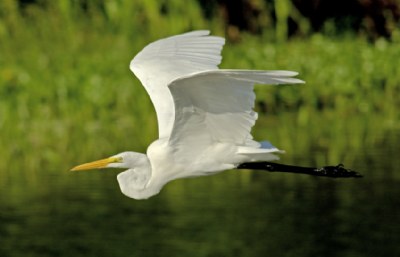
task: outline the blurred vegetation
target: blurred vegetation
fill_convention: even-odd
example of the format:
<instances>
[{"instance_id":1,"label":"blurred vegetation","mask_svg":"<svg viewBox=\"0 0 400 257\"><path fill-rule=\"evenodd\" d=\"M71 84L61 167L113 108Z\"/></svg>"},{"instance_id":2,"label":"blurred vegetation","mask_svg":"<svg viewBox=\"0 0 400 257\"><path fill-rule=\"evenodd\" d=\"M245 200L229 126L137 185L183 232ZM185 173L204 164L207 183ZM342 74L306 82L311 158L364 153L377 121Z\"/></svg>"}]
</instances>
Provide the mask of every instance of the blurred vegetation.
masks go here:
<instances>
[{"instance_id":1,"label":"blurred vegetation","mask_svg":"<svg viewBox=\"0 0 400 257\"><path fill-rule=\"evenodd\" d=\"M17 176L29 167L31 177L41 168L52 170L68 169L71 165L98 156L105 156L129 149L143 151L150 142L156 138L157 128L153 108L144 90L128 69L128 65L133 56L148 43L163 37L195 29L210 29L214 34L223 36L230 31L221 17L217 15L210 17L204 16L203 4L196 1L124 1L23 1L3 0L0 4L0 134L2 147L0 173L6 179L10 174L7 169L12 168ZM286 38L285 18L293 12L286 8L292 5L290 1L276 2L277 22L284 21L281 25L271 28L265 27L258 36L241 31L239 44L233 39L224 50L222 67L258 69L285 69L298 71L307 84L299 86L265 87L258 91L258 111L270 114L288 112L293 121L292 127L284 129L284 121L275 132L273 127L264 135L260 132L257 138L271 139L289 152L307 152L295 147L314 147L298 139L290 140L302 129L330 133L332 127L328 125L323 128L315 117L324 117L326 124L362 117L358 124L347 123L337 133L345 132L350 124L367 129L373 124L398 129L399 112L400 70L397 59L400 55L398 30L393 29L391 39L380 38L373 42L367 41L367 36L348 34L339 36L326 33L316 33L306 37ZM364 134L357 139L341 140L339 149L344 149L353 143L353 150L363 147ZM328 160L338 160L341 156L335 155ZM316 144L327 145L316 138Z\"/></svg>"},{"instance_id":2,"label":"blurred vegetation","mask_svg":"<svg viewBox=\"0 0 400 257\"><path fill-rule=\"evenodd\" d=\"M322 11L316 7L331 1L269 0L230 1L126 0L109 1L93 0L26 1L2 0L0 4L0 147L0 256L124 256L128 255L157 256L166 253L200 256L266 256L366 256L395 255L398 251L398 188L400 160L397 156L400 137L400 64L400 36L395 8L384 7L385 24L388 34L376 32L368 15L354 23L345 22L352 15L313 17ZM257 109L260 114L254 133L256 139L267 139L287 152L282 158L282 162L303 165L321 165L342 163L365 174L364 180L317 180L312 177L283 175L265 176L256 172L226 173L206 178L174 181L158 196L146 201L132 201L121 194L115 180L115 172L82 173L67 176L69 168L77 164L128 150L145 151L147 145L157 137L157 127L154 109L144 89L129 70L128 65L133 56L147 44L157 39L195 29L209 29L213 34L228 37L221 67L248 69L283 69L299 71L305 85L257 87ZM242 4L247 8L233 8L231 3ZM340 7L347 1L336 1Z\"/></svg>"},{"instance_id":3,"label":"blurred vegetation","mask_svg":"<svg viewBox=\"0 0 400 257\"><path fill-rule=\"evenodd\" d=\"M369 1L361 0L278 0L238 0L234 1L224 0L199 0L207 17L222 16L225 24L231 32L242 30L250 31L253 33L260 33L266 29L275 29L276 35L279 40L290 36L309 35L316 32L329 32L337 35L349 33L363 34L370 39L376 39L380 37L390 38L398 26L400 19L400 2L397 0L373 0Z\"/></svg>"}]
</instances>

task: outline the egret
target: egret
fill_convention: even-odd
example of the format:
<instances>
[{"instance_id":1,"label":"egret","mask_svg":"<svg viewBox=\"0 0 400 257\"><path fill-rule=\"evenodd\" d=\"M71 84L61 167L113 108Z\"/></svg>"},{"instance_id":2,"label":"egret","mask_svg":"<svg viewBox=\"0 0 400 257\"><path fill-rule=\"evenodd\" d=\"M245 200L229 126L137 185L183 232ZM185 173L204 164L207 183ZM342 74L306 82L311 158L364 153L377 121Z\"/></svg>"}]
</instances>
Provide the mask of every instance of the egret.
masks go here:
<instances>
[{"instance_id":1,"label":"egret","mask_svg":"<svg viewBox=\"0 0 400 257\"><path fill-rule=\"evenodd\" d=\"M119 168L127 169L116 176L122 193L131 198L138 199L146 199L157 194L169 182L176 179L209 175L232 169L261 169L269 171L280 171L332 177L358 177L358 173L346 169L342 166L326 166L319 169L285 165L269 162L277 160L282 151L267 141L257 142L252 137L251 130L257 119L257 113L253 110L255 99L254 84L267 84L272 85L305 83L301 80L296 78L297 72L281 70L266 71L262 70L249 70L219 69L222 48L225 42L224 38L209 35L209 31L202 30L185 33L156 41L148 45L134 57L130 64L130 69L142 83L151 99L157 114L159 138L148 147L146 154L131 152L123 152L104 159L76 166L72 171L102 168Z\"/></svg>"}]
</instances>

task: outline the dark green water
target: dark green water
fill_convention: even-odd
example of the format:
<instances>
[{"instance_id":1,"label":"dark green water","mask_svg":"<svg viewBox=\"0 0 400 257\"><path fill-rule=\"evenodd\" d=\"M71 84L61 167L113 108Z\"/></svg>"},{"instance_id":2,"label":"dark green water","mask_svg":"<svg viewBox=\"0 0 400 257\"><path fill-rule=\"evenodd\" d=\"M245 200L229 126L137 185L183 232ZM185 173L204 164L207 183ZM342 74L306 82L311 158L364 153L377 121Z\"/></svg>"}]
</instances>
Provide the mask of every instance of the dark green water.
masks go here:
<instances>
[{"instance_id":1,"label":"dark green water","mask_svg":"<svg viewBox=\"0 0 400 257\"><path fill-rule=\"evenodd\" d=\"M322 155L327 160L344 159L346 165L366 175L361 179L327 179L299 175L244 171L229 171L215 176L175 181L167 185L159 195L146 201L137 201L127 198L120 193L115 177L118 171L111 170L76 173L72 174L65 170L77 163L61 163L51 168L33 172L28 167L24 170L10 170L2 173L0 193L0 257L25 256L188 256L325 256L355 257L360 256L400 256L400 208L399 129L395 127L383 130L383 122L374 121L364 126L377 125L371 130L362 126L353 129L344 137L354 140L338 144L337 138L329 128L323 129L322 134L308 132L307 126L299 127L290 136L301 135L301 146L280 142L297 155L286 154L281 162L308 165L319 164ZM275 123L278 127L286 120L270 117L268 127ZM256 134L261 134L264 122L260 121ZM343 158L335 152L345 151ZM7 172L12 172L15 176L6 176ZM332 145L327 151L324 144ZM326 141L319 139L325 134Z\"/></svg>"}]
</instances>

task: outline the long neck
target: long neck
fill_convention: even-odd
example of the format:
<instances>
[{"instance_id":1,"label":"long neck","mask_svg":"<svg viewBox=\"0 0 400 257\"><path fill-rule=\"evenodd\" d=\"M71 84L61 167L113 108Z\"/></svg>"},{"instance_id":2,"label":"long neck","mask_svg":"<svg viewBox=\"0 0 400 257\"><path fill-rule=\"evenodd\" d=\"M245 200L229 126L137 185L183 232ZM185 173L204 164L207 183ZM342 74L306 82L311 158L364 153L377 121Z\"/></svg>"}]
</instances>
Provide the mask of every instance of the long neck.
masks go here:
<instances>
[{"instance_id":1,"label":"long neck","mask_svg":"<svg viewBox=\"0 0 400 257\"><path fill-rule=\"evenodd\" d=\"M159 174L155 174L155 170L152 170L152 166L148 157L144 154L134 153L130 153L135 156L134 160L129 165L129 167L134 167L127 170L117 175L117 177L119 184L122 193L131 198L138 199L146 199L159 193L162 188L169 180L164 178L163 173Z\"/></svg>"},{"instance_id":2,"label":"long neck","mask_svg":"<svg viewBox=\"0 0 400 257\"><path fill-rule=\"evenodd\" d=\"M145 199L149 197L158 193L160 189L155 188L150 186L150 182L152 174L152 170L151 165L149 160L145 154L141 154L135 153L135 159L131 166L132 168L118 174L117 179L122 193L131 198L138 199Z\"/></svg>"}]
</instances>

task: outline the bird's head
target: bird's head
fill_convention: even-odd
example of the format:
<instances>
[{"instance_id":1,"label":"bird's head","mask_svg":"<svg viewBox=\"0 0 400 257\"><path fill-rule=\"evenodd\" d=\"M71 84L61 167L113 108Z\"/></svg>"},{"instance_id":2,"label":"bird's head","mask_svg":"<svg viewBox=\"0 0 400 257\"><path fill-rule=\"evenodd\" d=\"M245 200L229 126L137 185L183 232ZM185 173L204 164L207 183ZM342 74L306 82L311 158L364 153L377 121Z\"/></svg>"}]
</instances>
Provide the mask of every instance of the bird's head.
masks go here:
<instances>
[{"instance_id":1,"label":"bird's head","mask_svg":"<svg viewBox=\"0 0 400 257\"><path fill-rule=\"evenodd\" d=\"M108 168L119 168L128 169L140 166L143 158L143 154L132 152L124 152L117 154L110 157L95 161L79 165L71 169L71 171L76 171L93 169Z\"/></svg>"},{"instance_id":2,"label":"bird's head","mask_svg":"<svg viewBox=\"0 0 400 257\"><path fill-rule=\"evenodd\" d=\"M151 166L149 160L145 154L130 152L124 152L113 156L103 159L79 165L71 169L71 171L77 171L93 169L110 168L122 168L127 170L118 174L117 179L122 193L129 197L136 199L146 199L158 193L163 185L163 183L160 183L147 187L149 181L151 176Z\"/></svg>"}]
</instances>

